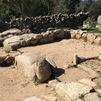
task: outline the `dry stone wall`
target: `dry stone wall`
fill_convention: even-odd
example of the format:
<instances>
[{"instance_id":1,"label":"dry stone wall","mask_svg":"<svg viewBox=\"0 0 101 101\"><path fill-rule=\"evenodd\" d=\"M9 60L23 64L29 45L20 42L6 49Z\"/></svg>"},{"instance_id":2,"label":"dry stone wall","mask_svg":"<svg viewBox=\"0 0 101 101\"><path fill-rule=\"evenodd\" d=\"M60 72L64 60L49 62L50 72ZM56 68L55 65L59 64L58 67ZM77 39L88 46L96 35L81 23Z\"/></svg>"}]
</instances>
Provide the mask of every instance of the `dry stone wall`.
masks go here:
<instances>
[{"instance_id":1,"label":"dry stone wall","mask_svg":"<svg viewBox=\"0 0 101 101\"><path fill-rule=\"evenodd\" d=\"M14 36L7 39L3 42L3 44L5 51L9 52L10 51L14 51L20 48L20 47L33 46L37 45L42 44L53 42L56 40L58 40L66 38L70 38L70 33L71 32L60 29L56 29L58 30L55 30L44 32L40 34L32 34L34 33L25 34L18 36Z\"/></svg>"},{"instance_id":2,"label":"dry stone wall","mask_svg":"<svg viewBox=\"0 0 101 101\"><path fill-rule=\"evenodd\" d=\"M75 28L82 25L84 20L86 20L88 16L89 15L84 13L80 13L76 15L72 14L73 15L62 14L56 14L49 16L45 16L33 17L35 18L31 17L27 17L24 19L20 18L13 20L10 22L9 23L9 27L12 28L17 28L22 30L25 29L29 29L33 32L42 32L47 30L47 28L63 27L68 27L72 28L70 27L74 28L75 26Z\"/></svg>"},{"instance_id":3,"label":"dry stone wall","mask_svg":"<svg viewBox=\"0 0 101 101\"><path fill-rule=\"evenodd\" d=\"M96 33L98 34L94 33L96 34L92 33L94 34L90 33L86 32L88 31L76 30L71 30L70 32L71 38L76 39L82 39L86 42L87 41L91 43L92 44L101 45L101 33Z\"/></svg>"},{"instance_id":4,"label":"dry stone wall","mask_svg":"<svg viewBox=\"0 0 101 101\"><path fill-rule=\"evenodd\" d=\"M22 47L31 46L33 46L43 44L54 42L54 41L64 39L68 39L72 38L77 39L83 39L84 41L88 41L92 44L94 43L98 45L101 45L101 34L97 34L87 33L86 31L78 30L67 30L58 29L54 30L43 32L39 34L30 33L21 35L16 35L6 39L3 41L4 50L8 52L10 51L14 51Z\"/></svg>"}]
</instances>

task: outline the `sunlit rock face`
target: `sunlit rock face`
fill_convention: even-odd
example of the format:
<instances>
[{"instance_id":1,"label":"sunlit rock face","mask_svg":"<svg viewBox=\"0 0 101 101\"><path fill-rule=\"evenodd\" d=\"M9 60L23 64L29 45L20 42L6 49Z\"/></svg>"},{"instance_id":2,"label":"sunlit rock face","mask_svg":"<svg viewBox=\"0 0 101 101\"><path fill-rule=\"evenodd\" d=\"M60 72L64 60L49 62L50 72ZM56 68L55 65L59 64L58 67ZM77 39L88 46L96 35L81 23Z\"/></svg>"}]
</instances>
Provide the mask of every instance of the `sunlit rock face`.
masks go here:
<instances>
[{"instance_id":1,"label":"sunlit rock face","mask_svg":"<svg viewBox=\"0 0 101 101\"><path fill-rule=\"evenodd\" d=\"M96 28L99 28L97 29L101 30L101 15L99 16L98 16Z\"/></svg>"}]
</instances>

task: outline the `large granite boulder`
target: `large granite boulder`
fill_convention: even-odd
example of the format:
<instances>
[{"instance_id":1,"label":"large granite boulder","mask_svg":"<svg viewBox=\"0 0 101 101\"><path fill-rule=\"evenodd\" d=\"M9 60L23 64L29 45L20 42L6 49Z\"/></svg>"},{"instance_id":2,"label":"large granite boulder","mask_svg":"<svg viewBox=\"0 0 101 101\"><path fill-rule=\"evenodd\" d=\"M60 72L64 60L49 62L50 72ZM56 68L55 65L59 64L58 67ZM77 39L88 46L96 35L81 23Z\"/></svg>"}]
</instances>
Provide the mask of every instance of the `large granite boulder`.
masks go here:
<instances>
[{"instance_id":1,"label":"large granite boulder","mask_svg":"<svg viewBox=\"0 0 101 101\"><path fill-rule=\"evenodd\" d=\"M65 34L64 30L60 29L57 29L53 31L55 38L56 39L63 39L65 35Z\"/></svg>"},{"instance_id":2,"label":"large granite boulder","mask_svg":"<svg viewBox=\"0 0 101 101\"><path fill-rule=\"evenodd\" d=\"M39 41L43 38L42 34L29 34L29 36L31 40L31 45L35 45L39 43Z\"/></svg>"},{"instance_id":3,"label":"large granite boulder","mask_svg":"<svg viewBox=\"0 0 101 101\"><path fill-rule=\"evenodd\" d=\"M57 83L56 90L56 91L60 99L60 101L75 101L82 97L90 92L93 88L87 85L79 83L73 82L62 82L58 84Z\"/></svg>"},{"instance_id":4,"label":"large granite boulder","mask_svg":"<svg viewBox=\"0 0 101 101\"><path fill-rule=\"evenodd\" d=\"M52 74L51 66L45 59L41 58L41 59L36 60L33 66L34 67L34 71L37 77L40 81L45 81L49 79Z\"/></svg>"},{"instance_id":5,"label":"large granite boulder","mask_svg":"<svg viewBox=\"0 0 101 101\"><path fill-rule=\"evenodd\" d=\"M54 33L52 31L49 31L41 33L43 37L41 38L40 43L44 43L53 42L54 40Z\"/></svg>"},{"instance_id":6,"label":"large granite boulder","mask_svg":"<svg viewBox=\"0 0 101 101\"><path fill-rule=\"evenodd\" d=\"M34 68L33 63L34 65L35 60L39 59L40 57L40 56L32 54L33 53L26 53L22 54L18 56L15 57L15 66L23 75L31 80L33 80L35 75Z\"/></svg>"},{"instance_id":7,"label":"large granite boulder","mask_svg":"<svg viewBox=\"0 0 101 101\"><path fill-rule=\"evenodd\" d=\"M20 36L14 36L13 37L6 39L3 43L5 52L6 51L12 51L16 50L21 47Z\"/></svg>"},{"instance_id":8,"label":"large granite boulder","mask_svg":"<svg viewBox=\"0 0 101 101\"><path fill-rule=\"evenodd\" d=\"M40 81L45 81L49 79L52 73L51 64L49 62L39 55L34 54L30 53L26 53L22 54L18 56L15 57L15 67L26 77L30 80L35 80L36 75L37 77Z\"/></svg>"},{"instance_id":9,"label":"large granite boulder","mask_svg":"<svg viewBox=\"0 0 101 101\"><path fill-rule=\"evenodd\" d=\"M42 36L41 34L35 34L32 33L28 34L24 34L20 36L21 40L21 47L30 46L30 45L34 45L38 44L39 40L43 37Z\"/></svg>"}]
</instances>

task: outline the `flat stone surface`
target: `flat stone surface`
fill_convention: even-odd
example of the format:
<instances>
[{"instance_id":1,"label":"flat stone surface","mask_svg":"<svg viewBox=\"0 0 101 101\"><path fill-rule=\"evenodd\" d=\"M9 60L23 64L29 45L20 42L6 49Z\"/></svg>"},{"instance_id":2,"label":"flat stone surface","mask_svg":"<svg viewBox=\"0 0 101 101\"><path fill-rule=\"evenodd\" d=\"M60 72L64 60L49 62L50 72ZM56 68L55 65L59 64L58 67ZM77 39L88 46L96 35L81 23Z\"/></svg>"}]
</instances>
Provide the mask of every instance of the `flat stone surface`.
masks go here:
<instances>
[{"instance_id":1,"label":"flat stone surface","mask_svg":"<svg viewBox=\"0 0 101 101\"><path fill-rule=\"evenodd\" d=\"M90 93L86 95L85 94L84 99L86 101L101 101L101 98L99 97L98 97L97 93Z\"/></svg>"},{"instance_id":2,"label":"flat stone surface","mask_svg":"<svg viewBox=\"0 0 101 101\"><path fill-rule=\"evenodd\" d=\"M12 51L17 49L20 48L20 36L14 36L13 37L6 39L3 43L5 52L6 51Z\"/></svg>"},{"instance_id":3,"label":"flat stone surface","mask_svg":"<svg viewBox=\"0 0 101 101\"><path fill-rule=\"evenodd\" d=\"M26 77L30 80L33 80L35 75L34 68L34 66L33 65L35 61L39 58L40 58L40 56L35 54L29 53L26 53L22 54L18 56L15 57L15 66L19 71L20 72Z\"/></svg>"},{"instance_id":4,"label":"flat stone surface","mask_svg":"<svg viewBox=\"0 0 101 101\"><path fill-rule=\"evenodd\" d=\"M37 78L41 81L45 81L49 79L52 73L51 66L49 62L48 62L42 57L38 54L28 53L24 53L20 55L15 57L15 67L26 77L30 80L35 80L35 76L37 76Z\"/></svg>"},{"instance_id":5,"label":"flat stone surface","mask_svg":"<svg viewBox=\"0 0 101 101\"><path fill-rule=\"evenodd\" d=\"M91 87L87 85L74 82L62 82L58 84L57 83L56 89L56 93L57 93L61 100L66 101L74 101L78 99L82 96L83 96L88 93L92 90L92 87Z\"/></svg>"}]
</instances>

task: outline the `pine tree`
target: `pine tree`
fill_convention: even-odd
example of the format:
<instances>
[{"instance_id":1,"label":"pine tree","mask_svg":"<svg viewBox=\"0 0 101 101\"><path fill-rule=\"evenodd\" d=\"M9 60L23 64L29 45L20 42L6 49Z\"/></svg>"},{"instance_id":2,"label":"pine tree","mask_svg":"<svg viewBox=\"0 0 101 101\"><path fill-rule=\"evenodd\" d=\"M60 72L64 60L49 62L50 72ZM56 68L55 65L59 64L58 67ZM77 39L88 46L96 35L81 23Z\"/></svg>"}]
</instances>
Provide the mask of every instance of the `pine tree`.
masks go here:
<instances>
[{"instance_id":1,"label":"pine tree","mask_svg":"<svg viewBox=\"0 0 101 101\"><path fill-rule=\"evenodd\" d=\"M63 13L72 14L76 12L76 10L80 3L80 0L58 0L60 1L57 0L56 4L54 8L54 13Z\"/></svg>"},{"instance_id":2,"label":"pine tree","mask_svg":"<svg viewBox=\"0 0 101 101\"><path fill-rule=\"evenodd\" d=\"M82 10L84 12L88 12L90 7L91 7L91 6L93 2L93 0L85 0L83 5Z\"/></svg>"},{"instance_id":3,"label":"pine tree","mask_svg":"<svg viewBox=\"0 0 101 101\"><path fill-rule=\"evenodd\" d=\"M99 15L101 15L101 0L98 0L94 2L91 6L89 10L89 16L96 20Z\"/></svg>"}]
</instances>

